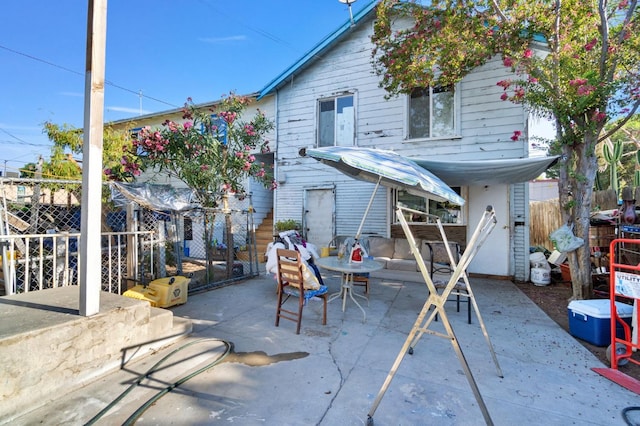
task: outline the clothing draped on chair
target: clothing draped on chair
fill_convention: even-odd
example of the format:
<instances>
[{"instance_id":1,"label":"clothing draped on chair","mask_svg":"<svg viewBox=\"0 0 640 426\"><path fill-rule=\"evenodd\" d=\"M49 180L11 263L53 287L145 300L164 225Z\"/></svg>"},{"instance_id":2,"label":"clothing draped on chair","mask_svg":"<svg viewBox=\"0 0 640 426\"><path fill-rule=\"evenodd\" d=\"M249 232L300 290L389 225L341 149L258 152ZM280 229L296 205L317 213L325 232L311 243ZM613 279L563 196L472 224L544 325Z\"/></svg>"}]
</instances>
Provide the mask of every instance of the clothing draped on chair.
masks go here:
<instances>
[{"instance_id":1,"label":"clothing draped on chair","mask_svg":"<svg viewBox=\"0 0 640 426\"><path fill-rule=\"evenodd\" d=\"M309 278L310 272L303 261L299 252L294 250L282 249L276 249L278 297L275 326L279 326L280 318L286 319L297 323L296 335L300 333L302 319L303 309L309 299L316 297L322 299L323 306L322 325L326 325L327 307L327 287L316 282L310 282ZM297 299L298 303L297 310L283 306L290 297Z\"/></svg>"}]
</instances>

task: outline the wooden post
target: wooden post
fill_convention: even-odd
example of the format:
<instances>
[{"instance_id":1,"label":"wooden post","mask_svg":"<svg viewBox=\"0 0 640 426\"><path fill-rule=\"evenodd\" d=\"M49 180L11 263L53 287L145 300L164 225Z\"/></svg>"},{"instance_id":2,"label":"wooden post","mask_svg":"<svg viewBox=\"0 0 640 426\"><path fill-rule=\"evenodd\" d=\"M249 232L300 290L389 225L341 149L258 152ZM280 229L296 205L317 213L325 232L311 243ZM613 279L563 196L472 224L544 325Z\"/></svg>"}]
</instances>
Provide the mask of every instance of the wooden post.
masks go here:
<instances>
[{"instance_id":1,"label":"wooden post","mask_svg":"<svg viewBox=\"0 0 640 426\"><path fill-rule=\"evenodd\" d=\"M107 0L88 0L85 90L83 158L81 220L80 272L80 315L90 316L99 313L101 283L101 220L101 208L104 94L104 80L106 41L106 24Z\"/></svg>"}]
</instances>

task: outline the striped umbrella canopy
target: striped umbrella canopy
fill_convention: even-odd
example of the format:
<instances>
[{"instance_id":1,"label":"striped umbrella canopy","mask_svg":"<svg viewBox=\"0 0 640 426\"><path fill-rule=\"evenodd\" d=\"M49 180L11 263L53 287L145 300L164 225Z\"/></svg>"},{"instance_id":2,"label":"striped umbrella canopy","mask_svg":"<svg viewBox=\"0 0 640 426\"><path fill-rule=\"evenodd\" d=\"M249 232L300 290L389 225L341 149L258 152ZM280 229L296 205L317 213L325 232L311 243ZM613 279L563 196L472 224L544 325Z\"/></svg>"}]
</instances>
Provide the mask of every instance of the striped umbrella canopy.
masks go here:
<instances>
[{"instance_id":1,"label":"striped umbrella canopy","mask_svg":"<svg viewBox=\"0 0 640 426\"><path fill-rule=\"evenodd\" d=\"M438 201L447 201L457 205L464 205L465 200L440 179L408 158L400 155L392 151L366 148L336 147L325 147L306 150L306 155L333 167L354 178L375 183L379 183L390 188L404 189L413 194L438 199Z\"/></svg>"},{"instance_id":2,"label":"striped umbrella canopy","mask_svg":"<svg viewBox=\"0 0 640 426\"><path fill-rule=\"evenodd\" d=\"M377 183L368 205L356 236L358 238L377 189L380 184L391 188L402 189L419 196L426 196L458 205L464 205L465 200L440 179L424 168L419 166L411 160L392 151L366 148L346 147L333 146L306 150L306 155L335 168L345 174L360 180Z\"/></svg>"}]
</instances>

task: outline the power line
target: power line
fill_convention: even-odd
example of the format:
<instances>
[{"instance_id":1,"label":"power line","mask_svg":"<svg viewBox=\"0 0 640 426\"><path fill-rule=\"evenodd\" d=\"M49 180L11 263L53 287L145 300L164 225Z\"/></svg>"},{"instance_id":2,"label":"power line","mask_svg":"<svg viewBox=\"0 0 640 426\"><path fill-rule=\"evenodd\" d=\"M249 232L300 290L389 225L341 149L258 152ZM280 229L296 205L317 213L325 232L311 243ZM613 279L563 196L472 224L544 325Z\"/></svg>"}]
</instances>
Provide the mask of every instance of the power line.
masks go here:
<instances>
[{"instance_id":1,"label":"power line","mask_svg":"<svg viewBox=\"0 0 640 426\"><path fill-rule=\"evenodd\" d=\"M25 142L21 141L20 144L22 145L26 145L36 147L48 148L52 146L49 144L40 144ZM16 141L10 140L0 140L0 144L16 144ZM1 129L0 129L1 132L3 130Z\"/></svg>"},{"instance_id":2,"label":"power line","mask_svg":"<svg viewBox=\"0 0 640 426\"><path fill-rule=\"evenodd\" d=\"M68 72L84 77L84 73L79 72L74 70L54 63L29 54L12 49L3 45L0 45L0 49L3 49L10 52L27 58L32 60L37 61L62 70ZM138 91L129 89L119 85L105 79L105 84L136 95L137 96L141 96L150 100L170 106L174 108L179 108L180 106L159 99L148 95L144 95Z\"/></svg>"},{"instance_id":3,"label":"power line","mask_svg":"<svg viewBox=\"0 0 640 426\"><path fill-rule=\"evenodd\" d=\"M18 137L6 130L1 127L0 128L0 132L2 132L6 134L12 138L16 140L14 141L4 140L0 140L0 143L15 143L15 141L17 141L24 145L40 147L48 147L51 145L36 144L25 141L25 140Z\"/></svg>"}]
</instances>

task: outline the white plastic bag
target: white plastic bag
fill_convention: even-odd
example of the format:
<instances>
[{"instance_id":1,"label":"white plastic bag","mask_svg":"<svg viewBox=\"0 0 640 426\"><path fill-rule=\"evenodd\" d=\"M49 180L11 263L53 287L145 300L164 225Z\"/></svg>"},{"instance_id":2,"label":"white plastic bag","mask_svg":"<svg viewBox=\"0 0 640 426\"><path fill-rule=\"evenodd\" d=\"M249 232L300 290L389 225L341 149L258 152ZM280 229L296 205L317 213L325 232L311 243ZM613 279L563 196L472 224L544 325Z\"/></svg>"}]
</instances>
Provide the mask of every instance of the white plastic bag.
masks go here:
<instances>
[{"instance_id":1,"label":"white plastic bag","mask_svg":"<svg viewBox=\"0 0 640 426\"><path fill-rule=\"evenodd\" d=\"M577 237L573 234L572 228L565 224L550 234L550 239L558 251L563 253L572 251L577 249L584 244L584 239Z\"/></svg>"}]
</instances>

